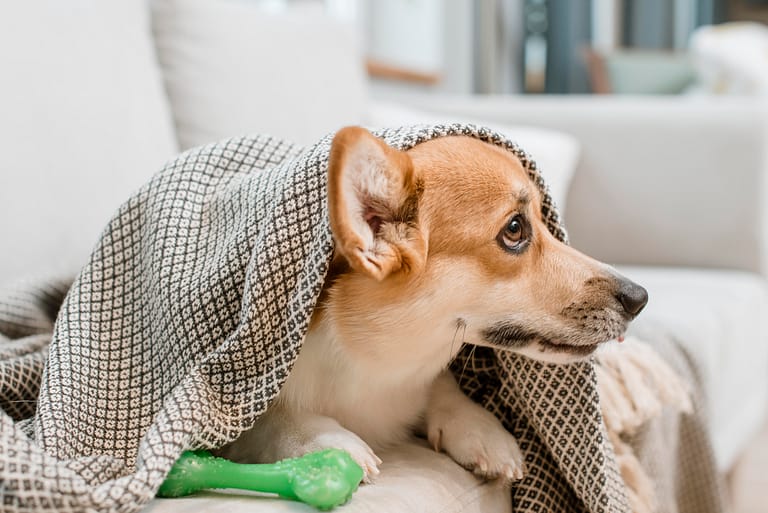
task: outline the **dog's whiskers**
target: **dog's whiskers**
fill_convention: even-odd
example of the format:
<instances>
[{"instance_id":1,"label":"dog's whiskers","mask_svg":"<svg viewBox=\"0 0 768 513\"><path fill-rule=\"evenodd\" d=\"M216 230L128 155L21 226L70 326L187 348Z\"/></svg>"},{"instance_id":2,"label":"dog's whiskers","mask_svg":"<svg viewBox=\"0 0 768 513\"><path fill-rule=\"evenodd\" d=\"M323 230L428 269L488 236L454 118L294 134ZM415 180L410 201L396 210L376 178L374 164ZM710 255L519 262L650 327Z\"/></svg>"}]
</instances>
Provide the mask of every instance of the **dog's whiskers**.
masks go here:
<instances>
[{"instance_id":1,"label":"dog's whiskers","mask_svg":"<svg viewBox=\"0 0 768 513\"><path fill-rule=\"evenodd\" d=\"M463 346L464 342L464 337L466 333L466 321L460 317L456 322L456 329L454 333L450 347L448 360L447 364L449 365L452 360L457 353L454 352L455 343L459 330L463 328L464 330L462 337L461 345Z\"/></svg>"},{"instance_id":2,"label":"dog's whiskers","mask_svg":"<svg viewBox=\"0 0 768 513\"><path fill-rule=\"evenodd\" d=\"M470 353L470 357L472 365L472 369L476 374L477 370L477 369L475 365L476 363L472 357L477 347L476 345L473 345L472 349ZM466 342L466 322L463 327L464 328L462 336L462 345L467 343ZM465 366L466 368L466 364L465 362Z\"/></svg>"},{"instance_id":3,"label":"dog's whiskers","mask_svg":"<svg viewBox=\"0 0 768 513\"><path fill-rule=\"evenodd\" d=\"M461 375L459 379L459 383L462 383L463 381L466 369L469 362L473 360L473 357L477 347L476 345L472 345L472 347L469 354L466 359L462 369ZM473 365L473 371L475 370L474 366L474 362Z\"/></svg>"},{"instance_id":4,"label":"dog's whiskers","mask_svg":"<svg viewBox=\"0 0 768 513\"><path fill-rule=\"evenodd\" d=\"M452 339L449 351L448 362L449 365L453 357L454 353L453 351L457 335L460 328L460 324L459 326L457 322L457 326L453 336Z\"/></svg>"}]
</instances>

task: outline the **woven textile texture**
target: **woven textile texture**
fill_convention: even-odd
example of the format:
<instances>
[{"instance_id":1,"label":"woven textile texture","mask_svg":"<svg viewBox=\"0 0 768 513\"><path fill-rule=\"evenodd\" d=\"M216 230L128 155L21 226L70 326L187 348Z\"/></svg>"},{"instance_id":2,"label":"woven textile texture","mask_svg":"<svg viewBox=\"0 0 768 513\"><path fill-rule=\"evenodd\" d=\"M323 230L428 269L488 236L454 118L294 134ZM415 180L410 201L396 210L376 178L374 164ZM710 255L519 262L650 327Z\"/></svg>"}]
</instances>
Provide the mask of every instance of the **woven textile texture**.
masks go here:
<instances>
[{"instance_id":1,"label":"woven textile texture","mask_svg":"<svg viewBox=\"0 0 768 513\"><path fill-rule=\"evenodd\" d=\"M171 162L121 207L106 227L91 256L58 309L66 283L12 291L0 300L0 407L0 497L3 511L137 511L150 500L176 459L184 449L221 446L249 427L279 391L301 346L334 249L327 214L325 178L331 135L305 149L265 136L235 138L186 152ZM589 362L562 366L546 365L509 353L482 350L462 353L455 364L465 391L501 418L518 439L526 457L527 477L512 490L514 511L619 513L628 511L624 489L601 418L593 368ZM544 195L542 215L553 235L567 239L536 164L512 142L485 128L459 124L389 129L375 132L394 148L407 149L429 139L453 135L467 135L505 148L517 156Z\"/></svg>"}]
</instances>

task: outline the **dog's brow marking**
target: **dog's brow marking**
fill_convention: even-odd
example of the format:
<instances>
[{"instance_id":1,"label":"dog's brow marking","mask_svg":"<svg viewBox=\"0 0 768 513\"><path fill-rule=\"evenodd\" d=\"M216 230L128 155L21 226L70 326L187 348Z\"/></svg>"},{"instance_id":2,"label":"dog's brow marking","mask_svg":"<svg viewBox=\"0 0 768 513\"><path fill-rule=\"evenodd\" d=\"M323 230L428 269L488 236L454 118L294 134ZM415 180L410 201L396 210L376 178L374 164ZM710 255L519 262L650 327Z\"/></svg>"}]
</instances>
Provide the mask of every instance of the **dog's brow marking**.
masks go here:
<instances>
[{"instance_id":1,"label":"dog's brow marking","mask_svg":"<svg viewBox=\"0 0 768 513\"><path fill-rule=\"evenodd\" d=\"M518 192L513 194L517 202L521 208L526 207L530 202L530 196L529 192L525 187Z\"/></svg>"}]
</instances>

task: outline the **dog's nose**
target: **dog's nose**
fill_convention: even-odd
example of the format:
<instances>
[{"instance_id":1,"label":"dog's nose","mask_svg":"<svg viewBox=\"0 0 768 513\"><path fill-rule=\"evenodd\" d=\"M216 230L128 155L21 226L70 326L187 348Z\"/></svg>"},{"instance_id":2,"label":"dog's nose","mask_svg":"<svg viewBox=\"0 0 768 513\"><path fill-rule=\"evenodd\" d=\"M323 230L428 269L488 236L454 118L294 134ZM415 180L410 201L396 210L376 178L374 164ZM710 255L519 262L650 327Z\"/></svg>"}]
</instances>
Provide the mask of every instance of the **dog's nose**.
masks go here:
<instances>
[{"instance_id":1,"label":"dog's nose","mask_svg":"<svg viewBox=\"0 0 768 513\"><path fill-rule=\"evenodd\" d=\"M648 294L645 288L629 280L623 279L621 282L618 290L616 296L626 312L631 315L634 316L638 315L648 302Z\"/></svg>"}]
</instances>

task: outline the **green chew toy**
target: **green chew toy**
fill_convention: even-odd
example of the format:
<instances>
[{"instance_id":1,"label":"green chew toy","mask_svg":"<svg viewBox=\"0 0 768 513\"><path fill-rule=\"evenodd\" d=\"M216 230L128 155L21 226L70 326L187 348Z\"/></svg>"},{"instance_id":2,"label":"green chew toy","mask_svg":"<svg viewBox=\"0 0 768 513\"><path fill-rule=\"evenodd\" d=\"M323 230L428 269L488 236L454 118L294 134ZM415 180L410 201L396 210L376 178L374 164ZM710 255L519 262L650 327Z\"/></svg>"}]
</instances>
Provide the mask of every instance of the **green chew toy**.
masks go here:
<instances>
[{"instance_id":1,"label":"green chew toy","mask_svg":"<svg viewBox=\"0 0 768 513\"><path fill-rule=\"evenodd\" d=\"M296 458L288 459L272 464L238 464L222 458L215 457L207 451L185 452L174 465L158 491L157 496L168 498L185 496L204 489L228 488L278 494L282 497L300 501L322 510L327 510L347 502L358 486L363 476L363 471L347 452L337 449L327 449Z\"/></svg>"}]
</instances>

